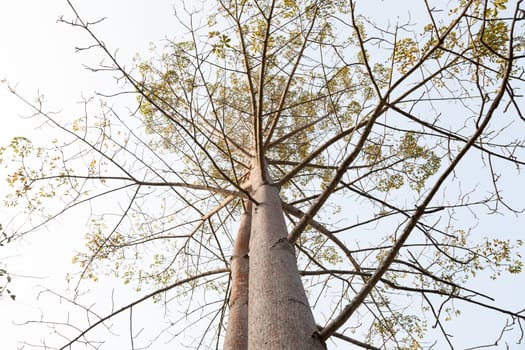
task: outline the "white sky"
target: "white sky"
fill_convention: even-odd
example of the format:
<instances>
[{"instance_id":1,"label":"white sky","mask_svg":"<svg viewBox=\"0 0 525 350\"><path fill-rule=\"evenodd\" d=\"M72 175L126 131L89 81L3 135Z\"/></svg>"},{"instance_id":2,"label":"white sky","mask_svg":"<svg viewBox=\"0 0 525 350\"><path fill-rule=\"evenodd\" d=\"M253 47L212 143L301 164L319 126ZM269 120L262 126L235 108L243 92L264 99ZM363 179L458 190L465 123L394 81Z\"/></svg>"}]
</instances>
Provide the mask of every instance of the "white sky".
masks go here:
<instances>
[{"instance_id":1,"label":"white sky","mask_svg":"<svg viewBox=\"0 0 525 350\"><path fill-rule=\"evenodd\" d=\"M56 22L60 15L71 18L71 13L65 0L1 0L0 5L0 79L7 79L10 84L17 84L19 91L28 98L36 97L38 92L45 94L49 109L62 110L63 115L79 113L79 107L75 102L81 100L81 93L90 97L95 90L104 92L104 87L113 84L111 77L101 74L94 74L82 68L82 64L88 63L96 64L101 57L83 53L75 53L74 47L88 43L85 34L79 30ZM29 318L38 319L42 311L48 315L50 305L46 305L46 298L35 300L35 294L42 289L38 284L59 289L65 287L65 274L76 269L70 262L75 248L80 249L84 232L72 231L76 217L65 218L49 232L43 231L24 240L0 249L0 258L13 273L39 278L16 278L11 287L18 297L16 301L0 300L0 349L17 349L19 340L37 343L46 333L28 333L26 328L15 326L12 322L21 322ZM135 53L146 52L151 41L157 43L164 38L181 32L173 16L172 4L175 0L75 0L83 17L94 20L104 16L109 19L96 29L110 48L119 49L119 57L128 62ZM6 144L12 136L22 135L34 140L44 139L53 135L42 135L34 120L22 119L18 115L27 112L23 105L7 92L3 84L0 88L0 96L3 126L0 130L0 144ZM513 304L523 299L524 279L504 278L497 285L508 284L507 288L496 294L504 304ZM509 217L500 219L501 225L507 225L507 230L517 237L525 223L523 219ZM0 222L5 223L10 212L0 209ZM0 166L0 190L5 189L3 180L6 175ZM100 311L109 301L98 299ZM101 295L108 296L111 288L107 288L106 293ZM475 327L483 329L480 321ZM113 282L105 279L101 284ZM524 190L517 185L518 190Z\"/></svg>"},{"instance_id":2,"label":"white sky","mask_svg":"<svg viewBox=\"0 0 525 350\"><path fill-rule=\"evenodd\" d=\"M81 113L79 102L82 95L91 96L95 90L101 91L101 87L114 85L110 75L94 74L84 69L82 65L88 63L97 64L100 58L88 53L75 53L75 47L88 43L86 36L79 30L57 22L58 17L71 18L71 12L65 0L23 0L19 1L0 1L0 79L5 79L26 97L32 99L43 93L51 110L60 110L62 115ZM17 296L16 303L6 299L0 301L0 349L17 349L20 341L35 343L44 338L48 330L41 333L33 333L27 328L13 325L29 319L39 319L42 311L48 316L52 300L44 298L36 301L36 294L45 286L58 290L66 288L65 274L76 269L71 263L74 248L81 249L84 229L74 224L76 217L70 217L51 227L53 232L43 231L29 236L24 240L0 249L0 258L14 274L39 277L35 278L16 277L10 287ZM151 41L157 43L177 30L173 16L172 0L155 0L155 6L148 0L79 0L74 2L82 15L91 20L108 16L108 21L96 28L103 33L104 40L109 47L118 48L120 57L127 63L137 52L146 52ZM35 141L49 139L54 135L44 135L34 119L22 119L19 115L27 115L27 108L7 92L6 85L1 84L0 97L4 124L0 131L0 144L8 143L12 136L25 136ZM0 209L0 220L5 225L11 213L4 209ZM5 191L5 172L2 167L0 171L0 190ZM102 298L96 303L108 306Z\"/></svg>"}]
</instances>

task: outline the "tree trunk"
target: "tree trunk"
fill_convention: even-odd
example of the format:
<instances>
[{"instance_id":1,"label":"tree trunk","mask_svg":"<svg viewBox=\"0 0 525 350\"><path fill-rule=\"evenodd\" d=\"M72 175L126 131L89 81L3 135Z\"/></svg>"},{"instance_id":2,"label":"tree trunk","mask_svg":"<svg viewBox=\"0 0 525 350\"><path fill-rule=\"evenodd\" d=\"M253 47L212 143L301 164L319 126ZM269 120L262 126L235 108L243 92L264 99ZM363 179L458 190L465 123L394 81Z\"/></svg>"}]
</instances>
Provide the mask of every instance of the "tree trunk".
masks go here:
<instances>
[{"instance_id":1,"label":"tree trunk","mask_svg":"<svg viewBox=\"0 0 525 350\"><path fill-rule=\"evenodd\" d=\"M252 180L253 196L258 205L253 204L252 215L252 226L250 240L249 278L248 329L248 350L319 350L326 349L317 334L317 328L299 275L293 246L287 241L287 231L285 223L278 189L273 185L261 182L256 170Z\"/></svg>"},{"instance_id":2,"label":"tree trunk","mask_svg":"<svg viewBox=\"0 0 525 350\"><path fill-rule=\"evenodd\" d=\"M251 202L247 201L246 209L241 218L240 224L235 242L233 253L230 266L231 270L232 286L229 304L229 316L224 344L224 350L248 350L248 293L249 271L249 259L248 255L251 225Z\"/></svg>"}]
</instances>

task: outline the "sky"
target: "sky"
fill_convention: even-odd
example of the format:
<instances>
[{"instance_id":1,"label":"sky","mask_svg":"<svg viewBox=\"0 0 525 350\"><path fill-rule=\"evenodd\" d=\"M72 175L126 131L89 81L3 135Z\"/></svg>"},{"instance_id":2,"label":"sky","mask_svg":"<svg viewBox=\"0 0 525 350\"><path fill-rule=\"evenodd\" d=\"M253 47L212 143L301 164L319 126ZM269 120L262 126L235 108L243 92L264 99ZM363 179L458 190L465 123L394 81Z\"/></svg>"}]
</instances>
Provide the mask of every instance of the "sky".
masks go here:
<instances>
[{"instance_id":1,"label":"sky","mask_svg":"<svg viewBox=\"0 0 525 350\"><path fill-rule=\"evenodd\" d=\"M100 57L87 52L76 52L75 47L85 45L88 41L84 33L77 29L57 21L62 15L65 19L72 18L72 13L65 0L0 1L0 79L5 80L31 101L42 94L50 111L59 111L64 117L78 115L81 111L79 103L84 96L91 96L105 86L114 86L114 80L110 75L95 74L85 69L84 64L97 65ZM67 309L48 294L38 294L46 288L60 291L67 289L66 274L75 272L75 268L71 262L75 250L81 250L85 231L73 230L76 219L85 217L80 213L74 213L48 229L32 234L17 242L0 249L0 261L15 275L10 288L17 297L16 303L6 299L0 301L0 349L10 349L20 348L23 342L35 344L46 338L50 330L17 325L29 320L38 320L43 313L59 318L64 316ZM150 1L142 0L81 1L74 2L81 14L90 20L108 17L107 21L96 28L104 33L103 37L108 46L119 50L118 54L121 59L129 64L136 53L148 51L151 42L158 43L175 31L172 1L156 0L153 7ZM36 142L49 140L53 135L46 134L47 129L41 127L41 120L26 118L29 112L23 104L7 91L7 86L4 82L0 87L0 96L4 126L0 128L0 144L6 144L14 136L24 136ZM0 209L0 219L5 226L13 212L6 209ZM107 306L108 294L103 294L96 297L102 311ZM5 181L1 180L0 190L6 191ZM7 174L0 167L0 178L5 178ZM106 289L115 281L104 281Z\"/></svg>"},{"instance_id":2,"label":"sky","mask_svg":"<svg viewBox=\"0 0 525 350\"><path fill-rule=\"evenodd\" d=\"M81 112L79 102L83 96L92 96L95 91L104 91L105 86L114 86L114 79L109 75L92 73L84 68L83 64L96 65L101 56L88 52L76 52L75 47L85 45L88 41L84 33L63 23L56 23L60 16L71 18L72 14L65 0L30 0L0 1L0 79L4 79L29 99L44 94L48 109L58 111L62 116L75 115ZM81 249L84 232L73 230L82 213L74 213L63 219L59 223L0 249L0 259L15 276L12 286L13 291L17 296L17 301L0 300L0 349L20 349L24 342L35 344L46 337L52 330L17 325L29 320L39 320L43 313L59 318L67 315L68 303L57 304L57 298L48 293L40 294L44 289L63 290L68 288L65 277L67 273L74 273L75 267L70 263L75 250ZM155 4L146 0L76 0L75 4L84 18L92 20L107 17L96 29L108 47L114 50L118 48L118 57L128 65L136 53L147 52L151 42L157 43L180 32L173 17L172 0L155 0ZM33 118L26 118L28 111L24 104L7 92L5 83L0 86L0 97L4 125L0 130L0 144L5 144L14 136L25 136L37 142L47 140L54 135L45 134L38 121ZM111 290L119 292L119 304L132 299L133 294L127 294L118 283L110 279L102 279L98 289L94 291L98 309L103 315L111 305ZM523 296L524 279L503 278L498 284L507 284L508 288L501 293L495 292L503 303L513 304ZM506 217L498 219L501 225L508 225L507 230L517 237L525 223L522 218ZM0 209L0 219L4 223L13 213L6 209ZM3 167L0 168L0 190L5 190ZM153 319L158 311L149 309L145 320ZM510 197L516 200L520 196L518 191ZM484 329L481 322L473 326ZM115 348L122 345L116 339ZM485 289L493 289L488 284Z\"/></svg>"}]
</instances>

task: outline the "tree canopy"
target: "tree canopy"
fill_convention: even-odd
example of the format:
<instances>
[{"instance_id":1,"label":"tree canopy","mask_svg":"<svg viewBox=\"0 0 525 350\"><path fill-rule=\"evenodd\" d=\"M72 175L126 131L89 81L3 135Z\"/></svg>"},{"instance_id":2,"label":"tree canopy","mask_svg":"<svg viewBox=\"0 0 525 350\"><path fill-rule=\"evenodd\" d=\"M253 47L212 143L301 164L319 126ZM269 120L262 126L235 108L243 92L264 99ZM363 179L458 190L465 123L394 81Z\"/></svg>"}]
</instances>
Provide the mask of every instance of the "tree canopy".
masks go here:
<instances>
[{"instance_id":1,"label":"tree canopy","mask_svg":"<svg viewBox=\"0 0 525 350\"><path fill-rule=\"evenodd\" d=\"M503 308L474 282L479 278L497 279L501 275L522 272L521 239L487 228L493 214L522 215L523 203L507 202L505 194L514 191L525 161L523 101L524 17L521 1L476 0L397 2L399 13L415 15L404 20L380 12L384 2L293 0L217 0L199 10L175 13L182 34L147 53L138 54L129 70L120 62L114 48L95 33L98 21L85 19L68 0L74 15L60 20L89 34L91 41L78 51L94 50L105 59L90 70L113 74L119 83L114 102L122 95L135 97L127 110L117 107L109 95L86 100L82 117L60 116L47 111L42 99L32 103L11 88L56 135L48 145L38 145L21 136L2 148L2 161L13 168L7 179L12 189L4 204L23 208L29 221L5 229L11 240L45 226L79 206L89 211L90 219L85 238L85 249L72 257L81 272L71 280L77 288L106 274L119 278L142 295L136 301L79 325L55 324L56 331L64 336L53 348L67 349L74 344L99 344L90 332L118 314L150 298L183 316L167 315L168 330L159 330L158 341L198 325L203 332L195 335L191 348L222 348L232 290L231 267L242 214L262 211L255 186L270 184L278 190L289 242L295 247L297 266L322 340L329 347L346 342L365 349L406 349L455 348L452 324L466 305L502 314L522 329L523 311ZM131 335L134 342L151 345L156 341ZM174 335L169 341L184 344Z\"/></svg>"}]
</instances>

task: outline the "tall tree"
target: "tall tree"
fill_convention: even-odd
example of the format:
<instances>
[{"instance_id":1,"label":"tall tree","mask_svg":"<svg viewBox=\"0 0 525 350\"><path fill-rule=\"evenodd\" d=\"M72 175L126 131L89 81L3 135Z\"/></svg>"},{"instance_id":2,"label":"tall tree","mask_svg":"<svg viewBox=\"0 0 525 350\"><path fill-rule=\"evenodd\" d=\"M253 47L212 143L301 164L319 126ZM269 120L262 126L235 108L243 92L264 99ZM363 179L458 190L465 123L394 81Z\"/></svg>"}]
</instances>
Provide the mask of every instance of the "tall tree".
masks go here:
<instances>
[{"instance_id":1,"label":"tall tree","mask_svg":"<svg viewBox=\"0 0 525 350\"><path fill-rule=\"evenodd\" d=\"M93 41L83 49L101 50L106 60L92 71L111 71L137 99L136 112L125 115L105 102L95 116L88 100L84 118L61 121L38 102L28 104L62 135L48 148L34 146L28 139L16 138L3 150L5 158L19 163L7 180L14 190L6 204L27 206L33 230L78 206L91 204L91 227L86 237L86 250L73 258L82 270L80 279L98 279L100 273L109 272L150 293L94 321L59 348L65 349L79 341L89 342L91 331L111 318L151 298L169 305L176 299L187 317L169 323L175 332L199 322L209 322L195 346L221 348L225 328L225 349L324 349L333 337L366 349L389 348L411 349L432 348L436 333L427 327L430 319L440 332L441 342L455 348L445 320L459 314L459 302L502 313L521 325L525 317L521 312L500 307L486 295L469 287L470 279L486 268L495 272L521 273L522 262L516 254L520 244L497 236L481 241L476 236L475 224L458 220L466 213L520 212L501 196L500 177L520 170L524 163L523 116L517 91L522 84L524 39L521 2L462 0L444 4L425 1L408 5L417 15L417 22L395 23L371 11L378 4L330 0L217 0L204 25L201 13L183 13L178 18L187 36L169 41L157 56L138 58L129 72L93 30L96 21L84 20L72 4L73 18L61 20L88 33ZM484 171L483 181L472 181L469 169ZM20 229L10 235L15 238L29 231ZM422 310L409 306L417 300Z\"/></svg>"}]
</instances>

